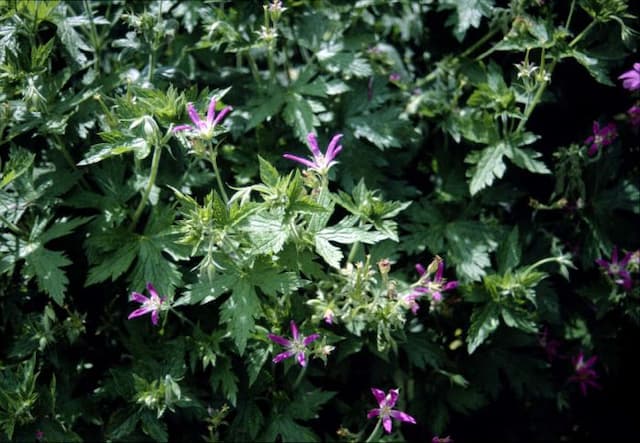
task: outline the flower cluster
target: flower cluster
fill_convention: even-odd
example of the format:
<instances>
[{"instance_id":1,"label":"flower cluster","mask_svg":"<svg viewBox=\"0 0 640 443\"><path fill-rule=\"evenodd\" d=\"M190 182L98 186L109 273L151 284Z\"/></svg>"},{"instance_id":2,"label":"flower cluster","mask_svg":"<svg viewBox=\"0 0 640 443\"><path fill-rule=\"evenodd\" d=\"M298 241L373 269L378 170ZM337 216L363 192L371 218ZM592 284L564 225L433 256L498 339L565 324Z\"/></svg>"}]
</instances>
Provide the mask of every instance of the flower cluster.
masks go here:
<instances>
[{"instance_id":1,"label":"flower cluster","mask_svg":"<svg viewBox=\"0 0 640 443\"><path fill-rule=\"evenodd\" d=\"M588 386L600 389L602 387L595 381L598 377L597 372L592 368L597 360L597 356L593 356L585 361L583 352L582 351L577 355L572 358L572 363L575 373L569 377L569 381L578 383L581 391L584 396L586 396Z\"/></svg>"},{"instance_id":2,"label":"flower cluster","mask_svg":"<svg viewBox=\"0 0 640 443\"><path fill-rule=\"evenodd\" d=\"M596 263L605 271L607 275L611 277L616 284L620 285L627 290L631 289L632 283L630 272L630 267L633 268L633 263L630 264L632 257L634 257L634 253L629 252L625 254L623 258L619 260L617 247L614 246L612 250L610 262L603 258L597 259Z\"/></svg>"},{"instance_id":3,"label":"flower cluster","mask_svg":"<svg viewBox=\"0 0 640 443\"><path fill-rule=\"evenodd\" d=\"M414 314L419 310L419 306L416 300L428 293L431 297L431 303L432 307L436 305L442 301L443 297L442 293L455 288L459 285L457 281L448 282L443 278L444 262L441 258L437 256L425 270L423 265L419 263L415 266L420 278L414 286L413 291L404 297L404 301L410 308ZM435 272L435 276L431 277Z\"/></svg>"}]
</instances>

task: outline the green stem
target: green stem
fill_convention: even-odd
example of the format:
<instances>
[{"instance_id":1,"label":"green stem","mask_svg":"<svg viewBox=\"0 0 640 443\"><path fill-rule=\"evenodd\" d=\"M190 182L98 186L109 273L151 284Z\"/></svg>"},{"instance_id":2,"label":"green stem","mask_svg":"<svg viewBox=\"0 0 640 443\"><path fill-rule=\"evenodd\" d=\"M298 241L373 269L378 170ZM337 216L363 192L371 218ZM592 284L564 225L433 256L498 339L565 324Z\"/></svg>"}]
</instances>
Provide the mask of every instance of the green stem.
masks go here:
<instances>
[{"instance_id":1,"label":"green stem","mask_svg":"<svg viewBox=\"0 0 640 443\"><path fill-rule=\"evenodd\" d=\"M569 47L572 48L587 34L596 23L595 19L594 21L591 22L569 43Z\"/></svg>"},{"instance_id":2,"label":"green stem","mask_svg":"<svg viewBox=\"0 0 640 443\"><path fill-rule=\"evenodd\" d=\"M565 28L568 29L570 25L572 19L575 6L575 0L572 0L570 7L569 13L567 17L567 19L565 23Z\"/></svg>"},{"instance_id":3,"label":"green stem","mask_svg":"<svg viewBox=\"0 0 640 443\"><path fill-rule=\"evenodd\" d=\"M353 262L357 253L357 251L360 245L360 243L361 242L357 241L352 244L352 246L350 252L348 256L348 262L351 263Z\"/></svg>"},{"instance_id":4,"label":"green stem","mask_svg":"<svg viewBox=\"0 0 640 443\"><path fill-rule=\"evenodd\" d=\"M162 146L156 145L154 149L149 180L144 192L143 196L133 216L129 229L132 230L134 229L145 207L152 188L153 188L156 179L160 161L162 149Z\"/></svg>"},{"instance_id":5,"label":"green stem","mask_svg":"<svg viewBox=\"0 0 640 443\"><path fill-rule=\"evenodd\" d=\"M294 392L304 377L305 373L306 375L307 366L303 366L292 386L292 390L294 390Z\"/></svg>"},{"instance_id":6,"label":"green stem","mask_svg":"<svg viewBox=\"0 0 640 443\"><path fill-rule=\"evenodd\" d=\"M18 235L22 235L23 233L18 226L13 223L5 218L1 213L0 216L0 221L8 227L14 234Z\"/></svg>"},{"instance_id":7,"label":"green stem","mask_svg":"<svg viewBox=\"0 0 640 443\"><path fill-rule=\"evenodd\" d=\"M497 27L492 29L475 43L462 53L458 58L465 58L474 52L481 46L494 36L499 30Z\"/></svg>"},{"instance_id":8,"label":"green stem","mask_svg":"<svg viewBox=\"0 0 640 443\"><path fill-rule=\"evenodd\" d=\"M542 81L535 94L532 100L528 105L525 110L523 118L519 123L516 129L516 132L523 130L530 116L538 104L541 99L543 94L547 87L548 81ZM550 77L557 62L557 58L554 58L550 64L547 72ZM541 72L544 68L544 56L541 63Z\"/></svg>"},{"instance_id":9,"label":"green stem","mask_svg":"<svg viewBox=\"0 0 640 443\"><path fill-rule=\"evenodd\" d=\"M261 81L258 68L254 58L253 57L250 52L250 50L246 50L247 58L252 75L256 83L259 85L261 84Z\"/></svg>"},{"instance_id":10,"label":"green stem","mask_svg":"<svg viewBox=\"0 0 640 443\"><path fill-rule=\"evenodd\" d=\"M65 160L74 171L81 173L80 169L76 166L76 164L58 134L54 134L54 139ZM86 180L81 175L80 179L80 183L86 188L90 188L90 186Z\"/></svg>"},{"instance_id":11,"label":"green stem","mask_svg":"<svg viewBox=\"0 0 640 443\"><path fill-rule=\"evenodd\" d=\"M377 422L377 423L372 432L366 440L365 443L369 443L374 441L378 436L377 434L379 433L382 421L380 418Z\"/></svg>"},{"instance_id":12,"label":"green stem","mask_svg":"<svg viewBox=\"0 0 640 443\"><path fill-rule=\"evenodd\" d=\"M94 55L94 69L99 73L100 65L99 54L101 47L100 41L98 37L97 30L93 18L93 14L88 2L88 0L83 1L84 8L87 13L89 17L91 33L90 35L95 52Z\"/></svg>"},{"instance_id":13,"label":"green stem","mask_svg":"<svg viewBox=\"0 0 640 443\"><path fill-rule=\"evenodd\" d=\"M170 312L172 313L191 326L195 328L196 325L190 320L173 308L170 308Z\"/></svg>"},{"instance_id":14,"label":"green stem","mask_svg":"<svg viewBox=\"0 0 640 443\"><path fill-rule=\"evenodd\" d=\"M209 158L214 170L218 187L221 195L225 203L227 205L229 201L228 196L224 187L220 173L217 163L217 147L215 150L210 143L209 146Z\"/></svg>"}]
</instances>

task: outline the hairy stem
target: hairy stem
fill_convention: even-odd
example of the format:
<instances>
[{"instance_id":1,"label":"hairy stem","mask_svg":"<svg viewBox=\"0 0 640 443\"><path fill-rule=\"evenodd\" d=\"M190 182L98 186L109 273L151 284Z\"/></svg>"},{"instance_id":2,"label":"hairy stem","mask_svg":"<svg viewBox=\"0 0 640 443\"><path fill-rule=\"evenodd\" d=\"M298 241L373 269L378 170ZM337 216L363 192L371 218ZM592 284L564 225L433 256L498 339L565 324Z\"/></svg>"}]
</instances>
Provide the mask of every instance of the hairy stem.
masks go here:
<instances>
[{"instance_id":1,"label":"hairy stem","mask_svg":"<svg viewBox=\"0 0 640 443\"><path fill-rule=\"evenodd\" d=\"M161 156L162 148L160 145L156 145L154 149L153 157L152 159L151 170L148 183L145 189L141 200L134 214L129 229L133 230L137 224L142 213L145 207L151 191L155 183L159 166Z\"/></svg>"}]
</instances>

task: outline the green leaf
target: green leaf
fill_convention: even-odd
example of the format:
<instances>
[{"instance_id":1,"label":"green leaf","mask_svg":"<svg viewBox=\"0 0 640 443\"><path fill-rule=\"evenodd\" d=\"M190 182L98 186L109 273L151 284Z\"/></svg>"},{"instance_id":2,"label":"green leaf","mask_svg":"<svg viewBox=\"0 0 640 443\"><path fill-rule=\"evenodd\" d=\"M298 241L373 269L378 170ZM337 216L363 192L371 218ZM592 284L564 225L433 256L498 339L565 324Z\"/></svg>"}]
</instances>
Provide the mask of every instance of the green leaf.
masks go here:
<instances>
[{"instance_id":1,"label":"green leaf","mask_svg":"<svg viewBox=\"0 0 640 443\"><path fill-rule=\"evenodd\" d=\"M606 66L602 64L602 60L575 49L572 49L568 55L573 57L576 61L586 68L590 75L597 81L602 84L609 86L615 86L615 84L611 81L609 73Z\"/></svg>"},{"instance_id":2,"label":"green leaf","mask_svg":"<svg viewBox=\"0 0 640 443\"><path fill-rule=\"evenodd\" d=\"M248 218L247 225L242 228L251 235L251 240L255 253L260 254L275 254L281 251L285 243L289 236L289 230L283 226L283 215L270 212L261 212Z\"/></svg>"},{"instance_id":3,"label":"green leaf","mask_svg":"<svg viewBox=\"0 0 640 443\"><path fill-rule=\"evenodd\" d=\"M253 286L247 280L239 279L232 285L232 295L221 305L220 312L222 321L227 323L227 327L238 349L240 356L244 353L248 339L253 330L255 323L255 319L261 312L260 301L256 294Z\"/></svg>"},{"instance_id":4,"label":"green leaf","mask_svg":"<svg viewBox=\"0 0 640 443\"><path fill-rule=\"evenodd\" d=\"M511 147L504 152L510 160L519 167L534 173L545 174L550 174L551 172L543 162L536 159L542 156L542 154L536 151L529 149L523 149L515 147Z\"/></svg>"},{"instance_id":5,"label":"green leaf","mask_svg":"<svg viewBox=\"0 0 640 443\"><path fill-rule=\"evenodd\" d=\"M446 25L453 26L454 30L453 32L458 41L462 41L468 29L472 27L476 28L479 27L481 19L490 15L493 10L494 3L493 0L440 0L439 5L439 9L455 9L455 13L450 16L446 21Z\"/></svg>"},{"instance_id":6,"label":"green leaf","mask_svg":"<svg viewBox=\"0 0 640 443\"><path fill-rule=\"evenodd\" d=\"M315 390L304 392L299 392L297 397L289 404L287 412L292 418L302 420L309 420L318 418L318 413L322 405L323 405L335 396L336 392L328 391L323 391L320 389L313 389Z\"/></svg>"},{"instance_id":7,"label":"green leaf","mask_svg":"<svg viewBox=\"0 0 640 443\"><path fill-rule=\"evenodd\" d=\"M509 234L500 244L497 249L496 256L498 267L498 272L502 274L515 268L520 263L521 255L521 247L519 241L519 237L518 226L516 225Z\"/></svg>"},{"instance_id":8,"label":"green leaf","mask_svg":"<svg viewBox=\"0 0 640 443\"><path fill-rule=\"evenodd\" d=\"M90 268L85 284L85 287L102 282L108 279L114 281L121 275L129 269L137 254L137 243L135 242L123 242L119 248L103 256L98 264Z\"/></svg>"},{"instance_id":9,"label":"green leaf","mask_svg":"<svg viewBox=\"0 0 640 443\"><path fill-rule=\"evenodd\" d=\"M320 123L316 117L310 104L307 100L297 93L287 95L285 107L283 111L283 119L293 128L297 138L304 141L309 133L314 131L314 127L318 126Z\"/></svg>"},{"instance_id":10,"label":"green leaf","mask_svg":"<svg viewBox=\"0 0 640 443\"><path fill-rule=\"evenodd\" d=\"M62 306L64 301L65 292L69 281L65 273L61 268L73 263L61 252L48 250L40 246L26 256L25 260L27 272L35 277L40 290L49 294L58 305Z\"/></svg>"},{"instance_id":11,"label":"green leaf","mask_svg":"<svg viewBox=\"0 0 640 443\"><path fill-rule=\"evenodd\" d=\"M324 259L326 263L335 268L340 269L340 262L343 256L343 254L339 248L333 245L327 240L321 237L316 236L314 240L315 244L315 251Z\"/></svg>"},{"instance_id":12,"label":"green leaf","mask_svg":"<svg viewBox=\"0 0 640 443\"><path fill-rule=\"evenodd\" d=\"M44 244L50 241L57 238L65 236L72 232L75 228L91 220L94 217L79 217L74 219L60 219L56 220L54 224L41 235L39 236L38 240Z\"/></svg>"},{"instance_id":13,"label":"green leaf","mask_svg":"<svg viewBox=\"0 0 640 443\"><path fill-rule=\"evenodd\" d=\"M280 110L285 103L285 92L282 88L275 86L269 91L269 95L267 97L262 96L251 101L248 105L251 116L245 127L245 131L248 131L254 128L263 122L278 114Z\"/></svg>"},{"instance_id":14,"label":"green leaf","mask_svg":"<svg viewBox=\"0 0 640 443\"><path fill-rule=\"evenodd\" d=\"M24 149L11 147L9 154L9 158L3 169L0 182L0 189L4 188L8 184L15 180L29 170L35 158L36 155Z\"/></svg>"},{"instance_id":15,"label":"green leaf","mask_svg":"<svg viewBox=\"0 0 640 443\"><path fill-rule=\"evenodd\" d=\"M276 441L277 437L280 436L283 443L289 443L287 442L297 443L316 442L321 440L309 428L300 425L287 415L277 415L270 417L268 426L264 434L260 439L260 441Z\"/></svg>"},{"instance_id":16,"label":"green leaf","mask_svg":"<svg viewBox=\"0 0 640 443\"><path fill-rule=\"evenodd\" d=\"M211 377L211 385L214 390L220 388L225 398L235 407L236 405L238 389L238 379L232 367L231 362L228 358L223 358L214 368Z\"/></svg>"},{"instance_id":17,"label":"green leaf","mask_svg":"<svg viewBox=\"0 0 640 443\"><path fill-rule=\"evenodd\" d=\"M100 143L93 145L83 160L78 163L78 166L84 166L97 163L108 158L121 155L130 152L143 152L142 156L136 155L136 157L141 158L147 157L143 154L149 152L149 147L146 141L140 137L132 140L118 143Z\"/></svg>"},{"instance_id":18,"label":"green leaf","mask_svg":"<svg viewBox=\"0 0 640 443\"><path fill-rule=\"evenodd\" d=\"M469 185L470 193L474 195L483 189L489 186L494 182L495 178L501 178L505 172L506 168L503 157L506 153L506 147L503 141L496 144L488 146L479 152L476 151L469 154L465 160L468 163L473 163L476 165L470 172L471 179Z\"/></svg>"},{"instance_id":19,"label":"green leaf","mask_svg":"<svg viewBox=\"0 0 640 443\"><path fill-rule=\"evenodd\" d=\"M280 176L276 168L270 163L262 157L258 155L260 175L261 180L266 186L271 187L276 187L279 181Z\"/></svg>"},{"instance_id":20,"label":"green leaf","mask_svg":"<svg viewBox=\"0 0 640 443\"><path fill-rule=\"evenodd\" d=\"M499 325L499 307L490 302L483 306L475 308L471 316L471 321L467 337L467 349L469 354L471 354L496 330Z\"/></svg>"},{"instance_id":21,"label":"green leaf","mask_svg":"<svg viewBox=\"0 0 640 443\"><path fill-rule=\"evenodd\" d=\"M158 419L155 415L146 410L141 414L141 418L142 428L143 432L158 442L168 442L169 440L167 429L167 425L163 422Z\"/></svg>"},{"instance_id":22,"label":"green leaf","mask_svg":"<svg viewBox=\"0 0 640 443\"><path fill-rule=\"evenodd\" d=\"M257 441L257 437L261 430L264 422L264 418L260 409L256 403L252 399L248 399L244 402L240 401L238 407L236 416L232 423L231 428L232 432L228 433L229 441L238 442Z\"/></svg>"},{"instance_id":23,"label":"green leaf","mask_svg":"<svg viewBox=\"0 0 640 443\"><path fill-rule=\"evenodd\" d=\"M200 275L200 280L192 284L182 297L175 302L174 306L178 306L184 304L194 305L199 303L204 304L209 303L215 300L221 295L230 290L237 278L236 275L228 273L219 273L210 278L207 274Z\"/></svg>"}]
</instances>

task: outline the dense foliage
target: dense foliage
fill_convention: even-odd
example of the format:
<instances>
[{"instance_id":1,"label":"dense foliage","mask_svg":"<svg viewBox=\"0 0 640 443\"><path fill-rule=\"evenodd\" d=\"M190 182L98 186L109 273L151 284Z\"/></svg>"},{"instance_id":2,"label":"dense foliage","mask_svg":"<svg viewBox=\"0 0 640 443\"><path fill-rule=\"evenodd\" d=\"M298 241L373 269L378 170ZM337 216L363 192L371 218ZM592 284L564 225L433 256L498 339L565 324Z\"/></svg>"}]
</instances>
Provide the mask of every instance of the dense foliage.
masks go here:
<instances>
[{"instance_id":1,"label":"dense foliage","mask_svg":"<svg viewBox=\"0 0 640 443\"><path fill-rule=\"evenodd\" d=\"M640 393L638 378L630 367L640 323L639 60L631 58L637 44L639 3L625 0L530 0L176 1L72 1L0 0L0 438L18 441L432 441L510 441L626 439L633 428L620 403Z\"/></svg>"}]
</instances>

